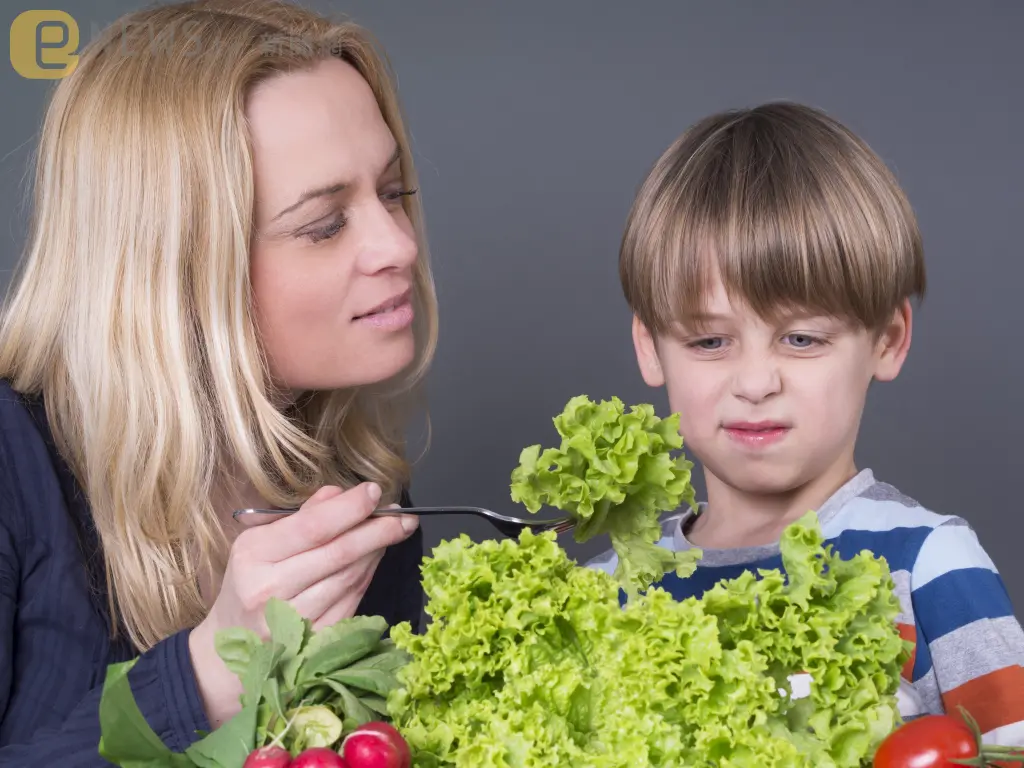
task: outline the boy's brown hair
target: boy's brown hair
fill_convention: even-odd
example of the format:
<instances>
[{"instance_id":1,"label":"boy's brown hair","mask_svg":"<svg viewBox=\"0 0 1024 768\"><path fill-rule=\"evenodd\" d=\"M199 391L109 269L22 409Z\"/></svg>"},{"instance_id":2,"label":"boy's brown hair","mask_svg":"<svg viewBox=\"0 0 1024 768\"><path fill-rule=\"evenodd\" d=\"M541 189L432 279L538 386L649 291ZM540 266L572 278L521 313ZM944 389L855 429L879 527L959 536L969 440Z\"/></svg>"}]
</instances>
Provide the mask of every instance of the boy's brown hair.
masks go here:
<instances>
[{"instance_id":1,"label":"boy's brown hair","mask_svg":"<svg viewBox=\"0 0 1024 768\"><path fill-rule=\"evenodd\" d=\"M842 124L817 109L785 102L715 114L690 127L658 160L641 187L630 212L620 251L620 277L629 307L652 333L669 333L678 323L698 328L711 281L718 274L731 297L745 302L762 318L771 319L788 310L809 310L835 316L872 330L881 330L906 298L923 297L926 281L921 237L912 208L892 173L867 145Z\"/></svg>"}]
</instances>

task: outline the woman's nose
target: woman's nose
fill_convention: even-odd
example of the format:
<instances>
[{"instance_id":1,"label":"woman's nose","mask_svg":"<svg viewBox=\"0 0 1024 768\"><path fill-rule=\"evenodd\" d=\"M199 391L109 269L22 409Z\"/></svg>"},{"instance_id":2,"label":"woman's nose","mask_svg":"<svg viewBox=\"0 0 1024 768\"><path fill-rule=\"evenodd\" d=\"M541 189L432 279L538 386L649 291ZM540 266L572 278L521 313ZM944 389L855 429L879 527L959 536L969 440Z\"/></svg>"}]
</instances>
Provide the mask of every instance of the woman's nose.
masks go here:
<instances>
[{"instance_id":1,"label":"woman's nose","mask_svg":"<svg viewBox=\"0 0 1024 768\"><path fill-rule=\"evenodd\" d=\"M407 269L415 262L418 254L418 244L410 222L404 211L389 210L384 204L368 205L362 212L362 220L359 225L360 242L359 249L359 266L361 270L370 274L389 269L396 270Z\"/></svg>"}]
</instances>

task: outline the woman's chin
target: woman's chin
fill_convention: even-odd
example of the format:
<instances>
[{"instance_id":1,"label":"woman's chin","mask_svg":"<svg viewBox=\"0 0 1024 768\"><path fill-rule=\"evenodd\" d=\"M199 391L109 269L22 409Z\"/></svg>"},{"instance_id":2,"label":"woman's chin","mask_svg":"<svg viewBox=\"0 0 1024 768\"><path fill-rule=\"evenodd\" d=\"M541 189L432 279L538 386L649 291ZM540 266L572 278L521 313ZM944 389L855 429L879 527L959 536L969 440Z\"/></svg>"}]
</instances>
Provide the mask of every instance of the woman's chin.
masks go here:
<instances>
[{"instance_id":1,"label":"woman's chin","mask_svg":"<svg viewBox=\"0 0 1024 768\"><path fill-rule=\"evenodd\" d=\"M378 384L391 380L403 373L415 362L415 346L411 337L407 349L402 345L394 345L392 349L380 350L373 355L362 356L356 366L345 366L342 360L335 363L329 369L323 368L303 376L291 377L291 382L288 388L293 391L325 391L347 389Z\"/></svg>"}]
</instances>

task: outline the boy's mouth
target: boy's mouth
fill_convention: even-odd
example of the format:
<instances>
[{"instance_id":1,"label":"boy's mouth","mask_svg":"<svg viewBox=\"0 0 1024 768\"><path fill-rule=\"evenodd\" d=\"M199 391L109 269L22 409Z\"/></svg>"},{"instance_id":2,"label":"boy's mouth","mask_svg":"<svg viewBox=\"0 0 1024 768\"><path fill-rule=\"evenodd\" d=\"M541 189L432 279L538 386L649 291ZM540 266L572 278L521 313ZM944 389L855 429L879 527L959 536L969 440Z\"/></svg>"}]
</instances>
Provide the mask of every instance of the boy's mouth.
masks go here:
<instances>
[{"instance_id":1,"label":"boy's mouth","mask_svg":"<svg viewBox=\"0 0 1024 768\"><path fill-rule=\"evenodd\" d=\"M757 447L766 446L777 442L784 438L791 428L788 424L776 421L762 421L756 422L736 421L723 424L723 428L730 439L747 446Z\"/></svg>"}]
</instances>

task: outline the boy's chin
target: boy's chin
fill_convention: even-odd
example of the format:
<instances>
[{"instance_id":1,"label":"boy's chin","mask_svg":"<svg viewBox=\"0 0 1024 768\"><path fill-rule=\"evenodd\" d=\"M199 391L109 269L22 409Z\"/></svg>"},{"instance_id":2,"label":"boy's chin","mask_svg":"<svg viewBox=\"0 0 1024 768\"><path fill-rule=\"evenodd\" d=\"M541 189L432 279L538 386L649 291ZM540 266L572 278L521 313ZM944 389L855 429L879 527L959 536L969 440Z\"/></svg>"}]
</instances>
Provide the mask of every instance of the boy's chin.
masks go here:
<instances>
[{"instance_id":1,"label":"boy's chin","mask_svg":"<svg viewBox=\"0 0 1024 768\"><path fill-rule=\"evenodd\" d=\"M759 463L738 469L734 467L723 467L721 472L709 471L721 482L734 490L744 494L762 496L780 496L789 494L797 491L813 479L813 474L804 467L787 465L780 463Z\"/></svg>"}]
</instances>

